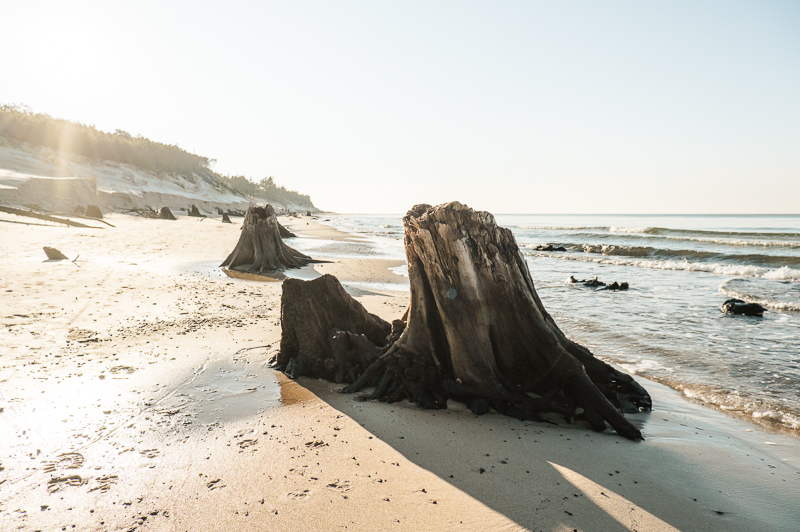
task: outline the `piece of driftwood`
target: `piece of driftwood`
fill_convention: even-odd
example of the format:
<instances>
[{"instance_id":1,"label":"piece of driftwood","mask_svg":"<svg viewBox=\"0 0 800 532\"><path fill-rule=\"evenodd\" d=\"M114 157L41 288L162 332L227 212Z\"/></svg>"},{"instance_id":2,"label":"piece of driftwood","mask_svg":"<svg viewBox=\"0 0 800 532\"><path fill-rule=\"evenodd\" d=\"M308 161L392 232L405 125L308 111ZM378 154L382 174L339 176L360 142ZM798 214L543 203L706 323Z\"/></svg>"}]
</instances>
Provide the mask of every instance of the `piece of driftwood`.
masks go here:
<instances>
[{"instance_id":1,"label":"piece of driftwood","mask_svg":"<svg viewBox=\"0 0 800 532\"><path fill-rule=\"evenodd\" d=\"M232 223L228 215L228 214L223 212L222 215L222 220L220 220L224 223Z\"/></svg>"},{"instance_id":2,"label":"piece of driftwood","mask_svg":"<svg viewBox=\"0 0 800 532\"><path fill-rule=\"evenodd\" d=\"M4 206L0 206L0 212L3 212L20 216L28 217L62 224L73 227L82 228L98 228L100 227L86 225L81 223L66 219L24 210Z\"/></svg>"},{"instance_id":3,"label":"piece of driftwood","mask_svg":"<svg viewBox=\"0 0 800 532\"><path fill-rule=\"evenodd\" d=\"M199 211L196 205L193 204L190 209L188 213L188 216L193 217L203 217L203 216Z\"/></svg>"},{"instance_id":4,"label":"piece of driftwood","mask_svg":"<svg viewBox=\"0 0 800 532\"><path fill-rule=\"evenodd\" d=\"M342 290L314 288L313 281L286 280L282 300L282 342L275 366L295 376L304 375L351 383L344 391L352 393L373 385L372 398L393 401L406 398L424 408L445 408L448 398L466 402L475 413L484 413L491 407L515 418L541 420L541 413L556 412L569 420L581 419L597 430L606 430L606 422L623 437L635 440L642 438L640 431L622 414L650 409L651 397L632 377L595 358L590 351L568 339L545 310L511 231L497 226L492 214L472 210L456 201L438 206L417 205L403 218L411 298L404 322L394 323L389 332L385 321L372 336L349 324L366 320L365 312Z\"/></svg>"},{"instance_id":5,"label":"piece of driftwood","mask_svg":"<svg viewBox=\"0 0 800 532\"><path fill-rule=\"evenodd\" d=\"M297 268L312 262L311 258L295 250L284 243L280 236L277 219L273 207L268 204L264 206L252 206L248 208L243 224L239 240L235 248L221 265L230 269L239 269L252 273L271 272L278 271L288 268Z\"/></svg>"}]
</instances>

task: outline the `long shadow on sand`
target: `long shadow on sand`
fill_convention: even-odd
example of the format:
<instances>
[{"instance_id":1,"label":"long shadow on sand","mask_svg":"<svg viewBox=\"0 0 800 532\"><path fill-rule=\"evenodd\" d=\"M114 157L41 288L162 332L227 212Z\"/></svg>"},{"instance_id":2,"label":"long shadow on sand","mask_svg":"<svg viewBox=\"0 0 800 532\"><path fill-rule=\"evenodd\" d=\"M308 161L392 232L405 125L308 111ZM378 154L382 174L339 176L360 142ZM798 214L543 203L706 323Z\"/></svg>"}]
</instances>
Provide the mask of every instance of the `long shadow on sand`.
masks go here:
<instances>
[{"instance_id":1,"label":"long shadow on sand","mask_svg":"<svg viewBox=\"0 0 800 532\"><path fill-rule=\"evenodd\" d=\"M356 397L331 391L332 384L308 379L300 379L300 383L335 409L350 417L409 460L528 530L754 530L763 528L766 523L753 521L743 510L748 506L762 504L757 500L732 508L732 502L750 498L753 493L732 493L738 489L728 484L736 474L727 471L724 479L716 479L704 462L704 453L713 452L713 446L688 448L679 453L655 442L631 442L611 432L597 433L585 426L560 423L556 425L519 421L494 413L476 417L466 407L451 401L448 410L426 411L405 402L392 404L358 401ZM642 427L653 413L634 416L636 424ZM769 524L780 530L785 523L785 514ZM771 494L762 492L758 498L767 500ZM747 478L741 478L742 486L747 485Z\"/></svg>"}]
</instances>

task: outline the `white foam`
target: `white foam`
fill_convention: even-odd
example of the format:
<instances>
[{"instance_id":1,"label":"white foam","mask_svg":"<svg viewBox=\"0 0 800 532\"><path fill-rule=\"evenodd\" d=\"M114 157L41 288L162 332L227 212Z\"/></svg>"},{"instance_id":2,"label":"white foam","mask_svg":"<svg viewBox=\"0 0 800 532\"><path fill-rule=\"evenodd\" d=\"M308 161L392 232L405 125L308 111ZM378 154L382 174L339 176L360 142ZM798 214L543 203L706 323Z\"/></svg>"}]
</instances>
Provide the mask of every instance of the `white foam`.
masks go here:
<instances>
[{"instance_id":1,"label":"white foam","mask_svg":"<svg viewBox=\"0 0 800 532\"><path fill-rule=\"evenodd\" d=\"M582 255L555 255L548 253L541 253L534 251L525 251L525 254L541 257L555 258L562 260L575 260L600 264L631 266L654 269L703 272L731 276L742 276L796 282L800 282L800 270L792 269L785 266L780 268L772 269L749 265L741 265L702 263L683 261L668 261L624 258L620 257L594 257Z\"/></svg>"}]
</instances>

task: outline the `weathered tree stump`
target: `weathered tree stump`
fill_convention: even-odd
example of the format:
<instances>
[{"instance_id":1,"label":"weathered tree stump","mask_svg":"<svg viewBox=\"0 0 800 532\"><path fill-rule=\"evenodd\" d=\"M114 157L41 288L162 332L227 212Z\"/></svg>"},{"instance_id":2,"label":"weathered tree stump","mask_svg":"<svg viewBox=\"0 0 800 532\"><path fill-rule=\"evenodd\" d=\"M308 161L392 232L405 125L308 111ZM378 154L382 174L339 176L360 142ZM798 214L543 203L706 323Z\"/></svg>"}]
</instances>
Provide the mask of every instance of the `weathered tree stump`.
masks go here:
<instances>
[{"instance_id":1,"label":"weathered tree stump","mask_svg":"<svg viewBox=\"0 0 800 532\"><path fill-rule=\"evenodd\" d=\"M395 401L406 398L424 408L445 408L448 397L467 403L475 413L485 413L490 407L516 418L539 420L542 412L556 412L570 419L583 419L597 430L605 430L607 421L622 437L641 440L641 432L620 413L650 409L652 403L646 391L628 375L595 358L590 351L568 339L545 310L537 294L524 259L510 230L498 227L492 215L454 202L435 207L416 205L404 218L405 246L408 263L411 298L405 325L396 322L386 340L358 336L362 331L349 329L342 322L362 316L365 311L342 301L349 298L343 290L315 296L310 281L303 290L296 286L304 281L285 282L281 309L303 308L302 312L282 313L282 331L287 340L276 360L278 369L291 368L291 375L306 375L351 383L344 391L353 393L367 386L376 386L371 398ZM292 349L293 338L305 337L306 349ZM337 322L323 318L334 305Z\"/></svg>"},{"instance_id":2,"label":"weathered tree stump","mask_svg":"<svg viewBox=\"0 0 800 532\"><path fill-rule=\"evenodd\" d=\"M158 217L161 219L172 220L176 220L176 218L168 207L164 206L160 210Z\"/></svg>"},{"instance_id":3,"label":"weathered tree stump","mask_svg":"<svg viewBox=\"0 0 800 532\"><path fill-rule=\"evenodd\" d=\"M236 247L220 266L256 273L282 270L286 268L297 268L312 262L311 258L286 245L281 239L276 216L273 207L268 204L263 207L257 206L249 207L245 216L240 237Z\"/></svg>"},{"instance_id":4,"label":"weathered tree stump","mask_svg":"<svg viewBox=\"0 0 800 532\"><path fill-rule=\"evenodd\" d=\"M232 222L229 217L228 214L223 212L222 215L222 223L232 223Z\"/></svg>"},{"instance_id":5,"label":"weathered tree stump","mask_svg":"<svg viewBox=\"0 0 800 532\"><path fill-rule=\"evenodd\" d=\"M203 217L203 216L199 211L196 205L192 204L190 211L188 212L188 216L193 217Z\"/></svg>"}]
</instances>

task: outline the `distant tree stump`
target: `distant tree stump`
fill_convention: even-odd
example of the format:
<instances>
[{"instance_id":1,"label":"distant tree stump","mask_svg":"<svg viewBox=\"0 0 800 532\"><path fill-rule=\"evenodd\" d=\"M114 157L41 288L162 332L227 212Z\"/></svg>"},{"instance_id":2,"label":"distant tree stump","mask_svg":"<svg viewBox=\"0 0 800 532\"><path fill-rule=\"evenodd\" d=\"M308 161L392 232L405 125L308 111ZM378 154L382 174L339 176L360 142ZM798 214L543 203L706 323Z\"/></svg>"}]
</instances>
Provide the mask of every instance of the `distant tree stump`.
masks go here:
<instances>
[{"instance_id":1,"label":"distant tree stump","mask_svg":"<svg viewBox=\"0 0 800 532\"><path fill-rule=\"evenodd\" d=\"M406 398L424 408L445 408L448 397L467 403L476 414L492 408L519 419L539 419L542 412L562 413L568 420L582 419L598 430L605 430L607 421L621 436L636 440L643 436L620 411L634 412L651 408L650 396L632 377L595 358L590 351L567 338L544 309L511 231L497 226L491 213L474 211L456 201L436 207L417 205L403 218L411 295L406 324L396 322L385 340L358 336L364 332L347 328L346 320L363 318L364 311L345 301L350 297L344 291L301 289L294 286L304 281L285 282L281 309L304 308L303 312L282 312L282 332L287 340L276 360L278 368L292 367L294 375L307 375L351 383L344 391L353 393L368 385L377 387L371 397L391 401ZM306 350L291 349L292 337L313 337L305 340ZM336 323L327 317L330 308L335 308Z\"/></svg>"},{"instance_id":2,"label":"distant tree stump","mask_svg":"<svg viewBox=\"0 0 800 532\"><path fill-rule=\"evenodd\" d=\"M202 216L198 209L196 205L193 204L188 214L188 216L193 217L202 217Z\"/></svg>"},{"instance_id":3,"label":"distant tree stump","mask_svg":"<svg viewBox=\"0 0 800 532\"><path fill-rule=\"evenodd\" d=\"M176 220L176 218L168 207L164 206L160 210L158 217L161 219L172 220Z\"/></svg>"},{"instance_id":4,"label":"distant tree stump","mask_svg":"<svg viewBox=\"0 0 800 532\"><path fill-rule=\"evenodd\" d=\"M220 266L256 273L282 270L288 268L298 268L312 262L311 258L295 250L284 243L280 236L277 219L273 207L268 204L263 207L257 206L252 206L248 209L243 223L241 235L236 247Z\"/></svg>"},{"instance_id":5,"label":"distant tree stump","mask_svg":"<svg viewBox=\"0 0 800 532\"><path fill-rule=\"evenodd\" d=\"M94 205L87 205L85 215L90 218L103 219L103 215L101 211L98 206Z\"/></svg>"},{"instance_id":6,"label":"distant tree stump","mask_svg":"<svg viewBox=\"0 0 800 532\"><path fill-rule=\"evenodd\" d=\"M232 223L228 215L228 214L223 212L222 215L222 222L225 223Z\"/></svg>"}]
</instances>

